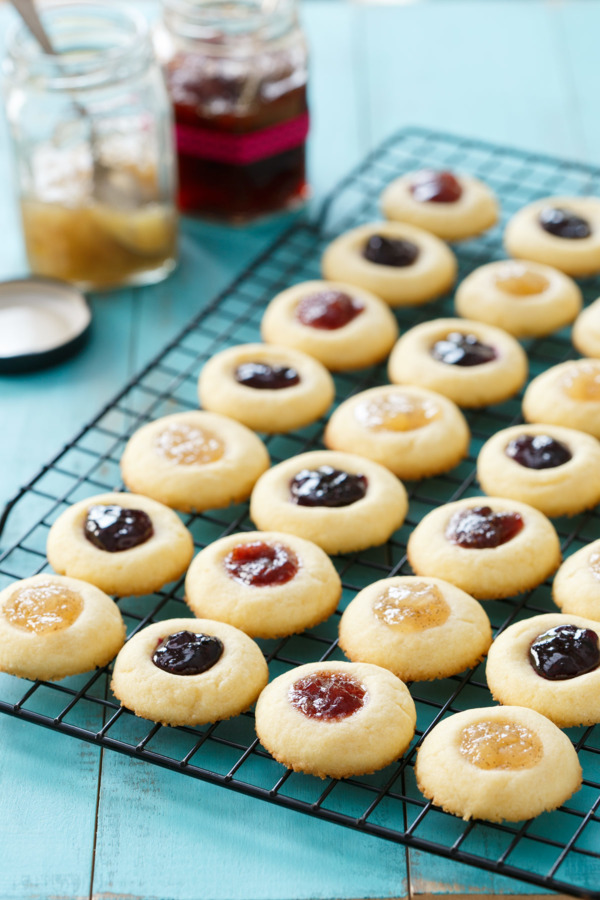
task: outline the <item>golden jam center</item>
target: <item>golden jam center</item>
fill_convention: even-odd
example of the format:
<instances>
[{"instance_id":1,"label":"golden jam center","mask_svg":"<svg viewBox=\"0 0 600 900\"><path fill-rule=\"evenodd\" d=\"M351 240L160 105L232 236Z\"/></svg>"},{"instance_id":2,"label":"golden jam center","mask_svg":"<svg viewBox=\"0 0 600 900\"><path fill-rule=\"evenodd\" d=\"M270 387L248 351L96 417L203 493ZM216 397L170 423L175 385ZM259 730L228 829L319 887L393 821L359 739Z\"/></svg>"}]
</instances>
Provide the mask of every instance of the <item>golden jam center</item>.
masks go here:
<instances>
[{"instance_id":1,"label":"golden jam center","mask_svg":"<svg viewBox=\"0 0 600 900\"><path fill-rule=\"evenodd\" d=\"M495 286L504 292L518 297L533 296L541 293L549 287L550 282L546 277L530 269L526 266L518 263L512 265L503 269L495 275Z\"/></svg>"},{"instance_id":2,"label":"golden jam center","mask_svg":"<svg viewBox=\"0 0 600 900\"><path fill-rule=\"evenodd\" d=\"M562 386L567 395L572 399L576 401L600 401L600 366L591 363L587 363L579 367L568 370L562 379Z\"/></svg>"},{"instance_id":3,"label":"golden jam center","mask_svg":"<svg viewBox=\"0 0 600 900\"><path fill-rule=\"evenodd\" d=\"M403 432L419 429L427 425L439 417L440 409L436 403L428 399L420 399L411 397L406 394L396 392L387 394L374 399L368 399L357 405L355 409L355 417L360 424L370 429Z\"/></svg>"},{"instance_id":4,"label":"golden jam center","mask_svg":"<svg viewBox=\"0 0 600 900\"><path fill-rule=\"evenodd\" d=\"M15 591L4 605L2 612L11 625L22 630L39 634L54 632L68 628L76 621L83 609L83 600L79 594L57 583L49 581L22 588Z\"/></svg>"},{"instance_id":5,"label":"golden jam center","mask_svg":"<svg viewBox=\"0 0 600 900\"><path fill-rule=\"evenodd\" d=\"M388 625L406 633L420 632L444 624L450 615L450 609L437 586L419 582L411 584L393 585L389 587L376 600L373 605L373 611L376 618Z\"/></svg>"},{"instance_id":6,"label":"golden jam center","mask_svg":"<svg viewBox=\"0 0 600 900\"><path fill-rule=\"evenodd\" d=\"M223 442L213 434L196 427L181 423L170 425L157 436L155 444L157 452L168 460L179 465L194 465L211 463L220 459L224 454L225 446Z\"/></svg>"},{"instance_id":7,"label":"golden jam center","mask_svg":"<svg viewBox=\"0 0 600 900\"><path fill-rule=\"evenodd\" d=\"M473 764L481 769L524 769L534 767L543 757L543 746L541 740L535 733L526 727L515 723L491 721L487 720L474 724L463 729L460 740L460 751Z\"/></svg>"}]
</instances>

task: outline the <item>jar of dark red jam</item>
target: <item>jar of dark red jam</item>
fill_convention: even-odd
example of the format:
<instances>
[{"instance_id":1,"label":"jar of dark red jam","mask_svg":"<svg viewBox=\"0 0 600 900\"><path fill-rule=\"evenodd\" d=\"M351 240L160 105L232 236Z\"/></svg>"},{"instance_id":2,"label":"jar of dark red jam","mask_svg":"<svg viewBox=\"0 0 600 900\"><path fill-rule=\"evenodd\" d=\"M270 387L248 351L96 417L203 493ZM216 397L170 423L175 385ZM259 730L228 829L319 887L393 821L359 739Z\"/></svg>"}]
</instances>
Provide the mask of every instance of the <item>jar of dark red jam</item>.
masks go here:
<instances>
[{"instance_id":1,"label":"jar of dark red jam","mask_svg":"<svg viewBox=\"0 0 600 900\"><path fill-rule=\"evenodd\" d=\"M179 204L181 210L237 223L300 205L306 197L305 146L308 129L308 113L306 96L307 52L303 33L299 25L294 0L163 0L163 20L157 31L157 51L163 63L175 113L176 140L179 165Z\"/></svg>"}]
</instances>

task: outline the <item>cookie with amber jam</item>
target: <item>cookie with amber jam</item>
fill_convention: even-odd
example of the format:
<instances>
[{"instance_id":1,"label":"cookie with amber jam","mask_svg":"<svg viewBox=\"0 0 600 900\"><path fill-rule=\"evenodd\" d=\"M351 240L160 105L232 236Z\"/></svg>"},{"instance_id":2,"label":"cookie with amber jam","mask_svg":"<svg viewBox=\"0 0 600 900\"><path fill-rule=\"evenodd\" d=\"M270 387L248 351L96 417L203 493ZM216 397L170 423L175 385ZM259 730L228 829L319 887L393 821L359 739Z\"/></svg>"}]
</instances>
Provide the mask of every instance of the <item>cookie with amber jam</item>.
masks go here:
<instances>
[{"instance_id":1,"label":"cookie with amber jam","mask_svg":"<svg viewBox=\"0 0 600 900\"><path fill-rule=\"evenodd\" d=\"M403 522L408 508L407 494L403 485L389 470L368 459L352 454L329 451L312 451L291 458L273 467L260 478L253 491L250 504L250 517L259 529L280 531L297 535L315 543L329 554L345 553L384 543Z\"/></svg>"},{"instance_id":2,"label":"cookie with amber jam","mask_svg":"<svg viewBox=\"0 0 600 900\"><path fill-rule=\"evenodd\" d=\"M47 542L48 560L56 572L92 583L107 593L121 596L151 593L179 577L185 572L192 558L194 549L192 537L175 512L162 504L144 496L123 492L115 492L95 496L78 502L62 513L50 529Z\"/></svg>"},{"instance_id":3,"label":"cookie with amber jam","mask_svg":"<svg viewBox=\"0 0 600 900\"><path fill-rule=\"evenodd\" d=\"M524 417L528 422L560 425L588 433L596 438L600 438L600 359L581 359L566 362L550 368L532 380L524 394L522 408Z\"/></svg>"},{"instance_id":4,"label":"cookie with amber jam","mask_svg":"<svg viewBox=\"0 0 600 900\"><path fill-rule=\"evenodd\" d=\"M577 754L569 738L547 719L532 710L513 706L466 710L444 719L427 734L418 752L415 769L418 787L426 797L446 811L467 820L476 818L494 822L525 820L558 807L581 787L582 773Z\"/></svg>"},{"instance_id":5,"label":"cookie with amber jam","mask_svg":"<svg viewBox=\"0 0 600 900\"><path fill-rule=\"evenodd\" d=\"M600 625L597 621L569 614L552 613L532 617L513 624L497 636L490 649L486 669L487 684L495 699L501 703L523 706L536 710L562 728L600 723Z\"/></svg>"},{"instance_id":6,"label":"cookie with amber jam","mask_svg":"<svg viewBox=\"0 0 600 900\"><path fill-rule=\"evenodd\" d=\"M572 341L576 349L584 356L595 358L600 357L600 297L581 312L574 323L572 331Z\"/></svg>"},{"instance_id":7,"label":"cookie with amber jam","mask_svg":"<svg viewBox=\"0 0 600 900\"><path fill-rule=\"evenodd\" d=\"M198 389L200 402L204 409L229 416L250 428L267 433L278 433L300 428L316 420L327 411L335 396L335 389L332 377L323 365L305 353L291 348L258 343L241 345L226 349L212 357L203 368L199 378Z\"/></svg>"},{"instance_id":8,"label":"cookie with amber jam","mask_svg":"<svg viewBox=\"0 0 600 900\"><path fill-rule=\"evenodd\" d=\"M600 622L600 540L596 540L577 551L568 557L559 568L554 578L552 588L553 600L563 613L576 615L589 618Z\"/></svg>"},{"instance_id":9,"label":"cookie with amber jam","mask_svg":"<svg viewBox=\"0 0 600 900\"><path fill-rule=\"evenodd\" d=\"M421 681L447 677L476 666L486 654L492 639L490 622L481 605L464 591L441 579L410 576L398 576L375 582L358 593L342 614L339 629L339 644L351 661L372 663L388 669L404 681Z\"/></svg>"},{"instance_id":10,"label":"cookie with amber jam","mask_svg":"<svg viewBox=\"0 0 600 900\"><path fill-rule=\"evenodd\" d=\"M458 286L455 297L455 310L458 315L498 327L518 338L545 336L571 323L582 308L582 294L577 284L569 277L555 268L531 261L500 260L492 262L475 269Z\"/></svg>"},{"instance_id":11,"label":"cookie with amber jam","mask_svg":"<svg viewBox=\"0 0 600 900\"><path fill-rule=\"evenodd\" d=\"M398 335L398 327L395 317L387 305L371 291L342 281L321 281L315 280L295 285L276 295L267 306L261 322L261 334L266 343L290 347L305 352L334 372L363 368L383 360L388 354Z\"/></svg>"},{"instance_id":12,"label":"cookie with amber jam","mask_svg":"<svg viewBox=\"0 0 600 900\"><path fill-rule=\"evenodd\" d=\"M341 595L341 581L330 559L320 547L295 535L264 531L229 535L210 544L196 556L187 573L185 585L185 600L196 616L227 622L253 637L274 638L302 631L329 617L335 610Z\"/></svg>"},{"instance_id":13,"label":"cookie with amber jam","mask_svg":"<svg viewBox=\"0 0 600 900\"><path fill-rule=\"evenodd\" d=\"M323 441L331 449L358 453L383 465L400 478L417 480L444 472L454 467L467 455L470 437L470 433L466 420L456 405L443 395L412 385L377 387L355 394L336 409L328 422Z\"/></svg>"},{"instance_id":14,"label":"cookie with amber jam","mask_svg":"<svg viewBox=\"0 0 600 900\"><path fill-rule=\"evenodd\" d=\"M403 755L413 737L416 721L415 705L406 686L392 673L377 666L361 663L335 662L319 662L300 666L276 678L261 694L256 706L256 731L261 742L274 758L290 769L324 777L340 778L370 773L384 767Z\"/></svg>"},{"instance_id":15,"label":"cookie with amber jam","mask_svg":"<svg viewBox=\"0 0 600 900\"><path fill-rule=\"evenodd\" d=\"M533 588L542 582L558 567L561 557L558 535L549 519L532 506L513 500L496 497L468 497L436 508L425 516L410 535L407 548L408 559L415 574L442 578L481 600L508 597Z\"/></svg>"},{"instance_id":16,"label":"cookie with amber jam","mask_svg":"<svg viewBox=\"0 0 600 900\"><path fill-rule=\"evenodd\" d=\"M388 370L390 381L396 384L414 384L433 390L448 397L461 407L478 407L502 402L517 393L525 383L528 369L526 353L514 338L500 329L473 320L446 318L424 322L407 331L396 344L390 356Z\"/></svg>"},{"instance_id":17,"label":"cookie with amber jam","mask_svg":"<svg viewBox=\"0 0 600 900\"><path fill-rule=\"evenodd\" d=\"M212 412L192 411L163 417L144 426L134 433L127 444L121 460L123 480L129 489L151 497L166 505L185 512L221 508L247 499L257 479L269 466L269 456L265 445L250 429L228 417Z\"/></svg>"},{"instance_id":18,"label":"cookie with amber jam","mask_svg":"<svg viewBox=\"0 0 600 900\"><path fill-rule=\"evenodd\" d=\"M371 291L392 307L415 306L431 301L450 290L456 279L457 265L455 256L446 244L430 232L411 224L387 221L362 225L339 236L326 249L321 261L323 276L328 279L345 281Z\"/></svg>"},{"instance_id":19,"label":"cookie with amber jam","mask_svg":"<svg viewBox=\"0 0 600 900\"><path fill-rule=\"evenodd\" d=\"M498 219L498 202L492 190L480 180L469 175L430 169L423 169L408 173L392 181L383 192L381 198L381 208L386 218L394 221L407 222L420 227L447 241L459 241L477 235L493 226Z\"/></svg>"},{"instance_id":20,"label":"cookie with amber jam","mask_svg":"<svg viewBox=\"0 0 600 900\"><path fill-rule=\"evenodd\" d=\"M167 725L197 725L229 718L242 712L253 703L268 680L268 668L261 650L255 642L241 631L225 623L203 619L181 618L158 622L144 628L128 640L115 661L111 688L121 704L141 717Z\"/></svg>"},{"instance_id":21,"label":"cookie with amber jam","mask_svg":"<svg viewBox=\"0 0 600 900\"><path fill-rule=\"evenodd\" d=\"M0 671L34 680L57 680L108 664L124 644L125 627L118 608L112 599L96 587L83 581L46 573L15 582L0 592Z\"/></svg>"}]
</instances>

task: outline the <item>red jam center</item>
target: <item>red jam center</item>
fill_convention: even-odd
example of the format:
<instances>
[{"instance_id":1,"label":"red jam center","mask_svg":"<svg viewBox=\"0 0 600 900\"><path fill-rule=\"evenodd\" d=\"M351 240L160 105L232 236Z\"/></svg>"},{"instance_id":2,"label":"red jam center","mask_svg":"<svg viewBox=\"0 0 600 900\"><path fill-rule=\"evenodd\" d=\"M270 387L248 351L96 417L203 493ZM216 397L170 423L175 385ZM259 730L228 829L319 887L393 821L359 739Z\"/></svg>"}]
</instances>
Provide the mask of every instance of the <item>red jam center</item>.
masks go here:
<instances>
[{"instance_id":1,"label":"red jam center","mask_svg":"<svg viewBox=\"0 0 600 900\"><path fill-rule=\"evenodd\" d=\"M428 169L424 169L415 174L410 189L415 200L419 202L453 203L460 199L462 192L462 187L454 175L448 171L439 171Z\"/></svg>"},{"instance_id":2,"label":"red jam center","mask_svg":"<svg viewBox=\"0 0 600 900\"><path fill-rule=\"evenodd\" d=\"M519 513L507 512L495 512L488 506L458 511L451 519L446 530L446 538L452 542L466 549L478 549L495 548L507 542L513 538L522 530L524 523Z\"/></svg>"},{"instance_id":3,"label":"red jam center","mask_svg":"<svg viewBox=\"0 0 600 900\"><path fill-rule=\"evenodd\" d=\"M337 720L348 717L361 709L366 700L366 690L359 682L344 673L323 671L311 674L294 682L288 693L288 699L293 706L309 718L324 720Z\"/></svg>"},{"instance_id":4,"label":"red jam center","mask_svg":"<svg viewBox=\"0 0 600 900\"><path fill-rule=\"evenodd\" d=\"M547 207L541 211L539 218L539 222L542 228L547 232L553 235L561 238L574 240L583 239L589 237L592 233L591 228L587 220L563 208Z\"/></svg>"},{"instance_id":5,"label":"red jam center","mask_svg":"<svg viewBox=\"0 0 600 900\"><path fill-rule=\"evenodd\" d=\"M596 669L600 663L600 651L598 637L595 631L569 624L553 628L540 635L532 642L529 652L530 663L539 676L549 680L565 680L573 678Z\"/></svg>"},{"instance_id":6,"label":"red jam center","mask_svg":"<svg viewBox=\"0 0 600 900\"><path fill-rule=\"evenodd\" d=\"M119 552L134 548L150 539L154 532L151 519L143 510L122 508L117 505L93 505L88 511L84 524L84 534L87 540L99 549L108 552Z\"/></svg>"},{"instance_id":7,"label":"red jam center","mask_svg":"<svg viewBox=\"0 0 600 900\"><path fill-rule=\"evenodd\" d=\"M327 465L323 465L314 470L304 469L297 473L290 483L290 491L293 502L302 506L320 506L332 508L348 506L361 499L365 496L368 483L366 477L361 474L355 474L342 471Z\"/></svg>"},{"instance_id":8,"label":"red jam center","mask_svg":"<svg viewBox=\"0 0 600 900\"><path fill-rule=\"evenodd\" d=\"M224 563L226 571L234 580L251 587L264 587L284 584L290 581L297 573L299 566L298 559L291 549L280 543L270 544L260 541L237 545L225 558Z\"/></svg>"},{"instance_id":9,"label":"red jam center","mask_svg":"<svg viewBox=\"0 0 600 900\"><path fill-rule=\"evenodd\" d=\"M380 234L375 234L370 237L363 250L363 257L374 264L396 267L406 267L412 265L418 258L420 251L417 245L408 240L389 238Z\"/></svg>"},{"instance_id":10,"label":"red jam center","mask_svg":"<svg viewBox=\"0 0 600 900\"><path fill-rule=\"evenodd\" d=\"M296 385L300 382L300 377L297 371L292 367L276 364L271 364L256 362L247 362L238 366L234 373L236 381L244 386L259 389L279 390Z\"/></svg>"},{"instance_id":11,"label":"red jam center","mask_svg":"<svg viewBox=\"0 0 600 900\"><path fill-rule=\"evenodd\" d=\"M344 292L333 290L327 290L306 296L301 300L296 309L296 317L303 325L324 330L335 330L344 326L365 310L363 304Z\"/></svg>"}]
</instances>

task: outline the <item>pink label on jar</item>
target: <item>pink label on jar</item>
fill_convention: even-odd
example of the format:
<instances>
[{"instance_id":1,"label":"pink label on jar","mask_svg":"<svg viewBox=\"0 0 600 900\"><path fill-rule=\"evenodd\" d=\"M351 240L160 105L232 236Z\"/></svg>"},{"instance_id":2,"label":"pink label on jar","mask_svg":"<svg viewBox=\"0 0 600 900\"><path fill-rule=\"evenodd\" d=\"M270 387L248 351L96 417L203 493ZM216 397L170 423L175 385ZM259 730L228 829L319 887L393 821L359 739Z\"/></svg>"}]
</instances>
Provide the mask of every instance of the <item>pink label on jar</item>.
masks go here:
<instances>
[{"instance_id":1,"label":"pink label on jar","mask_svg":"<svg viewBox=\"0 0 600 900\"><path fill-rule=\"evenodd\" d=\"M248 165L295 148L303 144L307 138L309 127L309 113L305 113L285 122L249 133L240 133L217 132L206 128L176 123L176 135L177 149L180 154L238 166Z\"/></svg>"}]
</instances>

